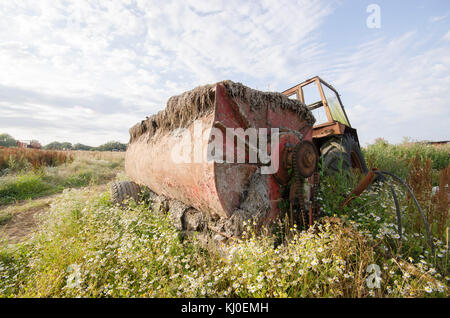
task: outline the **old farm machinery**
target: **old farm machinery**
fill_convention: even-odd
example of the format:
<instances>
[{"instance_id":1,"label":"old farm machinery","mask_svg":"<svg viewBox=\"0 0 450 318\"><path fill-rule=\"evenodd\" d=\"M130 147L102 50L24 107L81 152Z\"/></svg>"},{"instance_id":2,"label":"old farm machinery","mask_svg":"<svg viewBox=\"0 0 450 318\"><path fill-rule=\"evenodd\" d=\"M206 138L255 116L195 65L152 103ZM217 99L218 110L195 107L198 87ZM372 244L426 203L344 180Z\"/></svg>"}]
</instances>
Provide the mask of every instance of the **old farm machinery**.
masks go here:
<instances>
[{"instance_id":1,"label":"old farm machinery","mask_svg":"<svg viewBox=\"0 0 450 318\"><path fill-rule=\"evenodd\" d=\"M148 187L152 202L168 212L176 227L186 232L209 230L222 238L236 237L242 233L244 221L252 220L253 224L264 225L271 224L287 211L289 223L305 228L313 224L320 211L317 201L319 181L318 162L322 161L321 169L327 174L342 169L352 172L368 173L361 151L356 129L351 126L337 91L319 77L314 77L281 93L259 91L231 81L224 81L209 85L201 86L169 99L165 109L130 128L130 137L125 160L125 170L131 181L114 182L111 189L112 199L119 203L129 196L138 199L140 188ZM354 195L361 193L379 172L373 172L357 190Z\"/></svg>"}]
</instances>

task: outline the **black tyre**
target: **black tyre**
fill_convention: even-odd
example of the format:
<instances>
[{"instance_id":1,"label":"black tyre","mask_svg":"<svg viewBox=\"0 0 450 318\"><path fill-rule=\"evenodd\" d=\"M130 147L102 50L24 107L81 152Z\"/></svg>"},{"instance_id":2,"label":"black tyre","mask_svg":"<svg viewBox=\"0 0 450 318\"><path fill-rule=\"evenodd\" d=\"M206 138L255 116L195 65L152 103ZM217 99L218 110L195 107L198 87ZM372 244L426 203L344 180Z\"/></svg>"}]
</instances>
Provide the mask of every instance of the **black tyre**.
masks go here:
<instances>
[{"instance_id":1,"label":"black tyre","mask_svg":"<svg viewBox=\"0 0 450 318\"><path fill-rule=\"evenodd\" d=\"M339 172L341 168L343 171L353 171L354 169L359 170L362 174L367 174L368 170L360 148L358 144L350 134L345 134L343 135L334 137L324 143L320 148L322 163L322 168L325 172L325 174L333 174Z\"/></svg>"},{"instance_id":2,"label":"black tyre","mask_svg":"<svg viewBox=\"0 0 450 318\"><path fill-rule=\"evenodd\" d=\"M123 204L124 201L131 198L132 199L136 202L138 202L140 198L140 189L139 185L131 181L121 181L119 182L114 182L111 186L111 199L114 203Z\"/></svg>"}]
</instances>

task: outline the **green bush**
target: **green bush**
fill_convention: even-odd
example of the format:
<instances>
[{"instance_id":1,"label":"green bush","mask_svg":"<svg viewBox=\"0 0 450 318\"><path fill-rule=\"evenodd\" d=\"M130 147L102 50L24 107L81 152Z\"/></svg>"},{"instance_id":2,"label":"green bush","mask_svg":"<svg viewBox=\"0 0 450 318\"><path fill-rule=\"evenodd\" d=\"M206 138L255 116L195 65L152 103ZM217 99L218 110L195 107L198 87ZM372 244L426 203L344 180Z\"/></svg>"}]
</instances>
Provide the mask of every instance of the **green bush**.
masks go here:
<instances>
[{"instance_id":1,"label":"green bush","mask_svg":"<svg viewBox=\"0 0 450 318\"><path fill-rule=\"evenodd\" d=\"M42 180L42 175L38 173L28 172L29 173L20 174L17 176L12 178L10 177L8 178L0 184L0 204L6 204L14 201L28 199L51 193L53 187Z\"/></svg>"},{"instance_id":2,"label":"green bush","mask_svg":"<svg viewBox=\"0 0 450 318\"><path fill-rule=\"evenodd\" d=\"M28 170L18 170L25 171L18 174L8 174L1 179L0 188L0 205L7 204L16 201L38 197L59 192L66 188L78 187L82 187L107 183L115 177L118 171L123 170L123 159L116 161L110 161L91 159L80 159L76 158L73 162L55 167L46 167L36 170L25 172Z\"/></svg>"},{"instance_id":3,"label":"green bush","mask_svg":"<svg viewBox=\"0 0 450 318\"><path fill-rule=\"evenodd\" d=\"M393 172L403 178L406 178L409 171L409 161L418 155L422 160L429 159L432 161L432 168L436 170L441 170L447 167L450 163L450 145L440 146L436 146L419 143L410 143L406 142L399 145L393 145L388 143L382 139L377 139L375 143L362 150L362 151L369 168L376 168Z\"/></svg>"}]
</instances>

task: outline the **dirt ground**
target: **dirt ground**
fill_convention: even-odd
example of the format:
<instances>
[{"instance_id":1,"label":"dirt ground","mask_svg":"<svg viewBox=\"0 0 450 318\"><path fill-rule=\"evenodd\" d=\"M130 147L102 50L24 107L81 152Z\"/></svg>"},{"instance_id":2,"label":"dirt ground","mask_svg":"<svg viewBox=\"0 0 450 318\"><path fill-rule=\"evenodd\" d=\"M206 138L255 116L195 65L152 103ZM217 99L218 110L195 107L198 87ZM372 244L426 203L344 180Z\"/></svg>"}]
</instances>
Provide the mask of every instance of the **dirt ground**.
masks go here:
<instances>
[{"instance_id":1,"label":"dirt ground","mask_svg":"<svg viewBox=\"0 0 450 318\"><path fill-rule=\"evenodd\" d=\"M7 212L13 216L4 224L0 226L0 238L6 238L9 244L14 244L24 240L30 236L34 232L38 229L38 223L36 216L47 211L49 207L53 197L47 197L31 201L27 201L1 208L3 212Z\"/></svg>"},{"instance_id":2,"label":"dirt ground","mask_svg":"<svg viewBox=\"0 0 450 318\"><path fill-rule=\"evenodd\" d=\"M27 200L12 204L0 207L0 213L11 215L11 218L6 221L5 224L0 225L0 241L6 239L8 244L14 244L25 240L31 236L31 234L39 229L39 224L37 216L47 212L52 202L56 197L62 194L55 194L52 195L32 200ZM108 187L105 185L99 185L90 187L100 191L105 191Z\"/></svg>"}]
</instances>

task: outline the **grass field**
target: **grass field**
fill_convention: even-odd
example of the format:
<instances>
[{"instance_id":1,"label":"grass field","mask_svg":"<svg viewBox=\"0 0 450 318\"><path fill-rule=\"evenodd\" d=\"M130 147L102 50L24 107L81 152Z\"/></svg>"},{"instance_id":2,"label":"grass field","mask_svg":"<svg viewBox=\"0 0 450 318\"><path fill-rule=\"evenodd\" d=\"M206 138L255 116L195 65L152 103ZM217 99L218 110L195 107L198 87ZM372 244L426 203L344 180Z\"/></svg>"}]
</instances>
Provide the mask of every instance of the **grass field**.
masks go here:
<instances>
[{"instance_id":1,"label":"grass field","mask_svg":"<svg viewBox=\"0 0 450 318\"><path fill-rule=\"evenodd\" d=\"M60 192L64 189L69 188L74 188L106 183L114 178L119 170L122 170L124 153L119 152L61 151L35 150L31 149L10 148L8 149L0 149L0 157L3 158L2 181L0 184L0 206L6 204L22 200L35 198Z\"/></svg>"},{"instance_id":2,"label":"grass field","mask_svg":"<svg viewBox=\"0 0 450 318\"><path fill-rule=\"evenodd\" d=\"M171 226L167 214L156 209L151 202L132 203L123 208L112 204L107 186L112 180L123 179L123 154L111 153L97 158L98 153L73 153L73 160L54 166L3 172L0 186L0 233L3 237L0 249L0 297L301 297L448 297L449 270L448 247L448 212L450 148L407 144L395 146L380 141L364 150L368 165L395 173L404 178L413 189L431 227L434 251L428 245L421 218L403 187L393 184L401 206L403 235L399 240L394 204L388 185L381 184L366 191L347 208L340 208L340 202L359 181L340 175L321 178L320 200L324 216L310 231L287 230L280 245L280 234L266 235L255 233L253 224L247 224L244 238L230 242L225 248L216 242L205 246L195 239L186 239ZM11 240L12 229L33 217L32 231L18 239ZM377 289L375 277L382 278ZM432 191L432 186L440 186L438 191Z\"/></svg>"}]
</instances>

